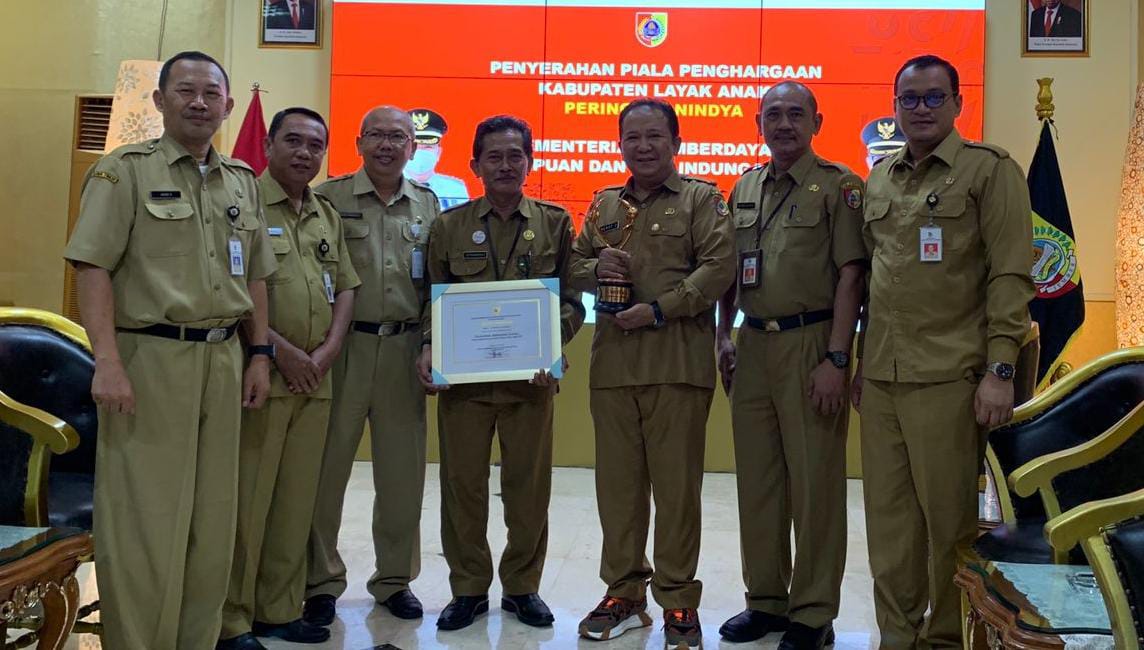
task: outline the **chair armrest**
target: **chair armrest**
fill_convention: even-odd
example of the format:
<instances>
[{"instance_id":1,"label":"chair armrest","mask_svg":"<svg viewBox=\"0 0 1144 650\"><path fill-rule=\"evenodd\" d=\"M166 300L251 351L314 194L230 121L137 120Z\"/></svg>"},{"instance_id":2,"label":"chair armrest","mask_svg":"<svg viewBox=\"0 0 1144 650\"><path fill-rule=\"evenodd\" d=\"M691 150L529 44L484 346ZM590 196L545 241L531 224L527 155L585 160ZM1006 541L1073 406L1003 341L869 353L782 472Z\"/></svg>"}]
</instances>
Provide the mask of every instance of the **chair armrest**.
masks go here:
<instances>
[{"instance_id":1,"label":"chair armrest","mask_svg":"<svg viewBox=\"0 0 1144 650\"><path fill-rule=\"evenodd\" d=\"M1076 507L1048 521L1044 527L1044 534L1050 545L1057 550L1067 551L1086 539L1098 534L1100 528L1144 514L1144 489L1124 495L1087 503Z\"/></svg>"},{"instance_id":2,"label":"chair armrest","mask_svg":"<svg viewBox=\"0 0 1144 650\"><path fill-rule=\"evenodd\" d=\"M1118 422L1095 438L1080 445L1036 458L1016 469L1008 478L1009 487L1019 496L1027 497L1039 490L1044 498L1053 495L1052 480L1063 473L1091 464L1105 457L1118 448L1144 426L1144 403L1138 405ZM1049 503L1046 498L1046 507L1050 518L1058 514L1060 510L1048 508ZM1056 501L1054 495L1052 501Z\"/></svg>"},{"instance_id":3,"label":"chair armrest","mask_svg":"<svg viewBox=\"0 0 1144 650\"><path fill-rule=\"evenodd\" d=\"M62 420L40 409L23 404L13 399L0 390L0 421L27 433L39 444L43 444L55 454L61 454L75 449L80 443L79 435L73 427Z\"/></svg>"}]
</instances>

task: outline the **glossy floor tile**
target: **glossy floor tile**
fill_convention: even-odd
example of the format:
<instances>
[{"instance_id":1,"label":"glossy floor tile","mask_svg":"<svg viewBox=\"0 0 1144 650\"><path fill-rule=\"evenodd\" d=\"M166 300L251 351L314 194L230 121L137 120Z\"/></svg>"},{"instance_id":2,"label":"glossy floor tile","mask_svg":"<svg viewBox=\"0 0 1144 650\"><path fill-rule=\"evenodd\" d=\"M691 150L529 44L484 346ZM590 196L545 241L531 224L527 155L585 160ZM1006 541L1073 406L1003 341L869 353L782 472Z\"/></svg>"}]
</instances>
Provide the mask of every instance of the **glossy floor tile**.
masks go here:
<instances>
[{"instance_id":1,"label":"glossy floor tile","mask_svg":"<svg viewBox=\"0 0 1144 650\"><path fill-rule=\"evenodd\" d=\"M422 574L411 586L425 605L426 615L421 621L404 621L391 616L385 608L375 607L364 586L374 564L369 522L373 496L368 464L356 463L349 486L340 547L350 571L350 588L339 601L338 618L331 627L332 639L323 645L305 646L264 639L270 649L324 649L369 650L387 644L402 650L435 648L516 650L577 648L606 649L663 648L660 608L650 603L653 625L602 643L578 639L577 623L601 598L605 587L598 577L601 533L596 510L593 470L560 467L554 471L550 515L550 540L541 593L557 617L553 628L539 629L527 627L499 609L499 588L495 583L490 597L491 611L470 627L456 632L438 632L434 620L450 599L447 567L441 552L439 529L439 490L437 465L428 467L422 524ZM718 626L743 608L734 474L706 474L703 491L703 539L698 575L705 585L700 615L706 648L775 648L778 634L752 644L732 644L719 640ZM848 550L840 616L835 623L838 650L877 647L877 636L872 601L872 584L867 563L861 482L852 479L848 485ZM496 562L506 538L499 498L490 503L489 538ZM95 650L101 646L92 636L79 636L69 640L68 649ZM95 577L87 566L81 573L84 603L94 595ZM499 472L494 466L489 491L499 493Z\"/></svg>"}]
</instances>

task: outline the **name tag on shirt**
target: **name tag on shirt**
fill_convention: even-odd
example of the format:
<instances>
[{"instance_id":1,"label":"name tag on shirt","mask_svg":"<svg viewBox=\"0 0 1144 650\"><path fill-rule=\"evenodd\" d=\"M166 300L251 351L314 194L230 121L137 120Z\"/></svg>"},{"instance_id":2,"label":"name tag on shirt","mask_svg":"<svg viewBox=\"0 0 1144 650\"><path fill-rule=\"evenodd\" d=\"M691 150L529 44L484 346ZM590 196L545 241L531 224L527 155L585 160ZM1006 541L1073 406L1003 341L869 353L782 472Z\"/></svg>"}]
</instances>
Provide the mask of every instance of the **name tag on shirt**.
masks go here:
<instances>
[{"instance_id":1,"label":"name tag on shirt","mask_svg":"<svg viewBox=\"0 0 1144 650\"><path fill-rule=\"evenodd\" d=\"M245 276L243 250L241 241L236 238L231 238L228 243L230 266L230 272L232 276Z\"/></svg>"},{"instance_id":2,"label":"name tag on shirt","mask_svg":"<svg viewBox=\"0 0 1144 650\"><path fill-rule=\"evenodd\" d=\"M922 263L934 263L941 262L943 258L943 239L941 227L931 226L920 227L920 241L919 258Z\"/></svg>"},{"instance_id":3,"label":"name tag on shirt","mask_svg":"<svg viewBox=\"0 0 1144 650\"><path fill-rule=\"evenodd\" d=\"M164 200L177 199L181 198L181 191L177 190L158 190L150 192L150 198L153 200Z\"/></svg>"},{"instance_id":4,"label":"name tag on shirt","mask_svg":"<svg viewBox=\"0 0 1144 650\"><path fill-rule=\"evenodd\" d=\"M761 282L761 271L762 251L758 249L747 251L740 254L740 287L745 288L754 288L759 286Z\"/></svg>"},{"instance_id":5,"label":"name tag on shirt","mask_svg":"<svg viewBox=\"0 0 1144 650\"><path fill-rule=\"evenodd\" d=\"M283 228L279 227L268 227L268 234L271 236L283 236Z\"/></svg>"},{"instance_id":6,"label":"name tag on shirt","mask_svg":"<svg viewBox=\"0 0 1144 650\"><path fill-rule=\"evenodd\" d=\"M323 271L323 282L324 288L328 302L332 305L335 301L335 297L333 281L328 271Z\"/></svg>"},{"instance_id":7,"label":"name tag on shirt","mask_svg":"<svg viewBox=\"0 0 1144 650\"><path fill-rule=\"evenodd\" d=\"M601 233L606 233L616 229L620 227L620 222L613 222L604 225L599 228Z\"/></svg>"},{"instance_id":8,"label":"name tag on shirt","mask_svg":"<svg viewBox=\"0 0 1144 650\"><path fill-rule=\"evenodd\" d=\"M415 280L423 279L424 275L424 256L423 252L420 248L416 247L411 251L411 278Z\"/></svg>"}]
</instances>

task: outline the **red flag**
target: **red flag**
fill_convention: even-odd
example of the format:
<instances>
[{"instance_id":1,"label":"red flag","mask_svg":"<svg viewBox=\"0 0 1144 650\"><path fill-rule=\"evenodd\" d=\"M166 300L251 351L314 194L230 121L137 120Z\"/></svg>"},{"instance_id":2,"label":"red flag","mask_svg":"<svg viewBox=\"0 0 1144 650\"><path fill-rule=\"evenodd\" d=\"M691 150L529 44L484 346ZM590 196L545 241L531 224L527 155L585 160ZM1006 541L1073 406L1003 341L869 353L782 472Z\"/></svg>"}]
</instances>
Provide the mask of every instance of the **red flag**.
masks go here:
<instances>
[{"instance_id":1,"label":"red flag","mask_svg":"<svg viewBox=\"0 0 1144 650\"><path fill-rule=\"evenodd\" d=\"M264 149L264 141L267 135L267 130L264 122L259 90L255 87L252 91L253 96L241 126L233 148L232 157L242 160L251 166L257 175L261 174L267 166L267 160Z\"/></svg>"}]
</instances>

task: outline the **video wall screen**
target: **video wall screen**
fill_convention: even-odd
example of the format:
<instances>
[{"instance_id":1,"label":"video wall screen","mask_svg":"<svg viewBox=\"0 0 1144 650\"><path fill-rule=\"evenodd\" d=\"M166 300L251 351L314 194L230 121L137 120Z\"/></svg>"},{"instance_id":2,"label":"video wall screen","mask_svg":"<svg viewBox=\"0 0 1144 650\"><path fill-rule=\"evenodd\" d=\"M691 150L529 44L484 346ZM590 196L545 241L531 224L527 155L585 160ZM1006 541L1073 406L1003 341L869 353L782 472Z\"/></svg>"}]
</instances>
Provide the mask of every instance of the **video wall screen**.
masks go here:
<instances>
[{"instance_id":1,"label":"video wall screen","mask_svg":"<svg viewBox=\"0 0 1144 650\"><path fill-rule=\"evenodd\" d=\"M760 97L772 84L789 79L807 83L816 93L825 123L814 144L819 155L842 162L865 177L871 155L900 146L901 134L893 120L893 76L903 61L921 53L935 53L952 61L960 70L964 108L957 127L966 138L982 137L985 0L672 0L656 3L594 0L504 0L496 3L467 0L335 0L333 14L330 175L352 172L361 164L354 143L364 112L381 103L415 110L414 119L422 139L405 175L429 182L447 206L482 194L481 182L469 171L473 132L480 119L507 112L528 121L534 130L535 164L525 189L527 194L566 205L579 223L597 188L623 183L627 176L618 146L618 114L626 103L641 96L660 97L674 104L680 117L683 144L677 163L682 173L713 179L727 193L742 172L770 157L754 122Z\"/></svg>"}]
</instances>

